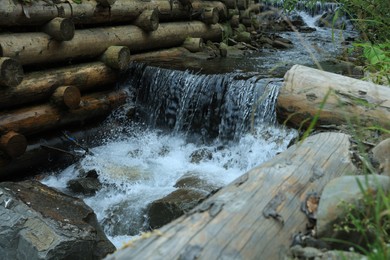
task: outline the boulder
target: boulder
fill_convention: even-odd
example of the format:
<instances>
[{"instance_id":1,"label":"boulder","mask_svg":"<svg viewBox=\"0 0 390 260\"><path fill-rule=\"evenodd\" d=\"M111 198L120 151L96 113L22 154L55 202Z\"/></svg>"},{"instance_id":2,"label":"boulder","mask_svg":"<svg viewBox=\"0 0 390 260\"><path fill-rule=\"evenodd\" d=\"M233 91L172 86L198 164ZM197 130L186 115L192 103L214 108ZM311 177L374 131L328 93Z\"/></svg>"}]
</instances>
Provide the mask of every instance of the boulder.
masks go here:
<instances>
[{"instance_id":1,"label":"boulder","mask_svg":"<svg viewBox=\"0 0 390 260\"><path fill-rule=\"evenodd\" d=\"M377 194L378 190L381 189L385 192L388 192L390 188L390 177L378 175L360 175L358 176L343 176L332 180L324 187L317 210L317 224L316 228L318 238L333 238L342 241L347 241L351 244L360 245L364 246L367 241L359 234L352 232L348 233L343 230L335 230L335 225L341 225L349 212L348 209L351 206L358 209L364 209L364 196L360 184L361 184L364 190L369 190L371 194ZM345 246L339 245L334 245L336 248L345 249L351 245ZM370 239L372 235L368 229L367 231L366 238Z\"/></svg>"},{"instance_id":2,"label":"boulder","mask_svg":"<svg viewBox=\"0 0 390 260\"><path fill-rule=\"evenodd\" d=\"M80 178L69 180L67 184L68 189L75 193L80 193L87 196L91 196L95 194L101 187L101 184L98 178L87 177L85 178Z\"/></svg>"},{"instance_id":3,"label":"boulder","mask_svg":"<svg viewBox=\"0 0 390 260\"><path fill-rule=\"evenodd\" d=\"M174 186L176 188L191 188L201 190L209 193L219 189L222 188L206 180L201 178L196 172L188 172L178 179Z\"/></svg>"},{"instance_id":4,"label":"boulder","mask_svg":"<svg viewBox=\"0 0 390 260\"><path fill-rule=\"evenodd\" d=\"M148 206L147 213L149 220L149 224L152 229L158 228L164 225L181 216L185 213L189 211L200 203L204 199L205 199L209 193L195 189L180 188L164 197L153 202Z\"/></svg>"},{"instance_id":5,"label":"boulder","mask_svg":"<svg viewBox=\"0 0 390 260\"><path fill-rule=\"evenodd\" d=\"M380 164L379 165L379 172L383 175L390 176L390 138L389 138L382 141L372 149L373 157L374 161L375 161Z\"/></svg>"},{"instance_id":6,"label":"boulder","mask_svg":"<svg viewBox=\"0 0 390 260\"><path fill-rule=\"evenodd\" d=\"M10 182L6 182L0 183L0 223L1 227L0 246L0 254L2 259L27 259L31 260L40 259L100 259L113 252L115 249L114 245L109 241L103 232L97 221L95 213L81 200L61 193L38 182L30 180L16 183Z\"/></svg>"},{"instance_id":7,"label":"boulder","mask_svg":"<svg viewBox=\"0 0 390 260\"><path fill-rule=\"evenodd\" d=\"M213 156L212 151L206 148L200 148L191 153L190 158L191 163L193 163L197 164L201 162L202 161L207 161L211 160Z\"/></svg>"}]
</instances>

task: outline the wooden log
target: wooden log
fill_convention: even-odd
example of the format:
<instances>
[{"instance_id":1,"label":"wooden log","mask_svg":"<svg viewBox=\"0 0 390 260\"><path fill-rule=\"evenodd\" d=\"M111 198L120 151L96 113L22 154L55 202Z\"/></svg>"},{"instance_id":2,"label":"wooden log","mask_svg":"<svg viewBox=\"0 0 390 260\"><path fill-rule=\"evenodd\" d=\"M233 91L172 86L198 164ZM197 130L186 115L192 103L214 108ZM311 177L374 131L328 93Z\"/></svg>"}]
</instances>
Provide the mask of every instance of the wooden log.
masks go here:
<instances>
[{"instance_id":1,"label":"wooden log","mask_svg":"<svg viewBox=\"0 0 390 260\"><path fill-rule=\"evenodd\" d=\"M147 32L156 31L159 25L159 19L157 9L152 9L154 10L147 10L143 11L135 21L134 24L135 25L139 27L143 30Z\"/></svg>"},{"instance_id":2,"label":"wooden log","mask_svg":"<svg viewBox=\"0 0 390 260\"><path fill-rule=\"evenodd\" d=\"M23 69L21 65L17 60L10 58L4 57L0 57L0 86L3 87L14 87L18 85L22 82L24 76ZM0 48L0 52L1 54L1 50Z\"/></svg>"},{"instance_id":3,"label":"wooden log","mask_svg":"<svg viewBox=\"0 0 390 260\"><path fill-rule=\"evenodd\" d=\"M150 233L137 240L129 242L125 249L120 250L107 258L108 260L135 259L264 259L279 259L292 243L292 234L300 232L305 232L308 221L306 216L301 210L301 204L305 201L308 194L315 192L320 194L326 184L332 179L341 175L354 173L356 169L349 158L349 139L347 135L339 133L322 133L308 138L300 144L291 147L271 160L257 167L243 175L219 191L190 212L158 230Z\"/></svg>"},{"instance_id":4,"label":"wooden log","mask_svg":"<svg viewBox=\"0 0 390 260\"><path fill-rule=\"evenodd\" d=\"M0 149L12 158L15 158L20 156L26 151L27 143L25 136L13 131L9 131L9 132L5 134L0 137Z\"/></svg>"},{"instance_id":5,"label":"wooden log","mask_svg":"<svg viewBox=\"0 0 390 260\"><path fill-rule=\"evenodd\" d=\"M182 46L188 50L192 52L198 52L202 50L204 45L203 40L202 38L191 38L189 37L188 39L187 37Z\"/></svg>"},{"instance_id":6,"label":"wooden log","mask_svg":"<svg viewBox=\"0 0 390 260\"><path fill-rule=\"evenodd\" d=\"M352 124L360 127L365 126L379 126L390 130L390 88L385 86L378 85L368 82L303 66L299 65L295 65L284 75L284 84L279 93L277 104L277 114L279 122L285 122L294 127L307 127L316 114L319 113L317 126L326 125ZM324 106L319 114L320 106Z\"/></svg>"},{"instance_id":7,"label":"wooden log","mask_svg":"<svg viewBox=\"0 0 390 260\"><path fill-rule=\"evenodd\" d=\"M56 17L48 23L43 27L43 32L44 32L49 35L54 39L58 41L68 41L72 39L74 35L75 31L75 27L71 19L65 18Z\"/></svg>"},{"instance_id":8,"label":"wooden log","mask_svg":"<svg viewBox=\"0 0 390 260\"><path fill-rule=\"evenodd\" d=\"M75 123L81 123L86 120L109 114L115 107L124 103L128 96L125 91L117 91L113 92L100 92L81 97L80 107L64 112L60 108L47 104L24 108L0 113L0 129L2 132L13 131L20 133L27 136L33 134Z\"/></svg>"},{"instance_id":9,"label":"wooden log","mask_svg":"<svg viewBox=\"0 0 390 260\"><path fill-rule=\"evenodd\" d=\"M110 46L103 54L101 58L102 61L108 66L114 69L120 70L124 70L127 68L130 61L130 51L128 47L124 46Z\"/></svg>"},{"instance_id":10,"label":"wooden log","mask_svg":"<svg viewBox=\"0 0 390 260\"><path fill-rule=\"evenodd\" d=\"M148 1L136 0L117 0L114 4L109 7L105 7L101 5L97 5L95 1L82 1L78 4L70 2L62 2L51 5L44 0L34 0L34 4L30 5L25 5L13 0L2 0L2 8L0 8L0 26L41 26L47 23L56 17L69 18L76 24L100 24L127 23L135 21L143 11L148 10L157 9L161 21L174 21L180 19L187 19L191 16L187 9L178 1L162 0L152 0ZM209 6L210 3L203 2ZM220 4L219 1L213 1Z\"/></svg>"},{"instance_id":11,"label":"wooden log","mask_svg":"<svg viewBox=\"0 0 390 260\"><path fill-rule=\"evenodd\" d=\"M115 3L117 1L115 0L96 0L96 2L100 5L104 7L109 7Z\"/></svg>"},{"instance_id":12,"label":"wooden log","mask_svg":"<svg viewBox=\"0 0 390 260\"><path fill-rule=\"evenodd\" d=\"M230 20L230 24L232 28L236 28L238 27L240 23L240 19L239 15L233 15Z\"/></svg>"},{"instance_id":13,"label":"wooden log","mask_svg":"<svg viewBox=\"0 0 390 260\"><path fill-rule=\"evenodd\" d=\"M72 41L60 42L52 41L49 36L43 33L20 33L16 34L0 35L0 46L4 55L10 57L15 57L20 63L25 64L44 63L62 61L70 59L84 58L89 57L90 58L100 56L109 47L114 45L127 46L131 52L143 51L160 48L172 47L181 45L187 37L200 37L209 40L220 40L222 34L221 27L217 25L208 26L201 22L194 21L182 23L178 22L161 24L157 30L152 32L146 33L136 26L132 25L104 28L96 28L81 30L77 30Z\"/></svg>"},{"instance_id":14,"label":"wooden log","mask_svg":"<svg viewBox=\"0 0 390 260\"><path fill-rule=\"evenodd\" d=\"M61 86L56 89L52 96L52 99L53 103L61 107L65 107L69 109L75 109L80 106L81 96L79 89L77 87L73 86Z\"/></svg>"},{"instance_id":15,"label":"wooden log","mask_svg":"<svg viewBox=\"0 0 390 260\"><path fill-rule=\"evenodd\" d=\"M237 8L240 10L246 10L248 7L248 0L237 0Z\"/></svg>"},{"instance_id":16,"label":"wooden log","mask_svg":"<svg viewBox=\"0 0 390 260\"><path fill-rule=\"evenodd\" d=\"M25 75L24 79L18 86L4 89L0 89L0 109L9 108L28 103L48 100L57 87L67 85L71 85L79 88L80 91L86 91L108 85L113 84L118 81L118 76L116 72L101 62L93 62L59 68L28 73Z\"/></svg>"}]
</instances>

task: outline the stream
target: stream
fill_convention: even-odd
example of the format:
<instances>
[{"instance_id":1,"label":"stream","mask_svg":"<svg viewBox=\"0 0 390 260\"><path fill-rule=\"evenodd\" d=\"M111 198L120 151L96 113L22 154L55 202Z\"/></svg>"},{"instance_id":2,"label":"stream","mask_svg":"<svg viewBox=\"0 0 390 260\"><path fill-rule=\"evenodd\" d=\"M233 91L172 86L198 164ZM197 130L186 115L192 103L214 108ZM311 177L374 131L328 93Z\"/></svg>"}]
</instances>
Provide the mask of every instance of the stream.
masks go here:
<instances>
[{"instance_id":1,"label":"stream","mask_svg":"<svg viewBox=\"0 0 390 260\"><path fill-rule=\"evenodd\" d=\"M109 128L99 146L90 148L91 152L85 156L81 161L58 172L49 172L41 182L69 194L67 183L78 175L88 172L96 172L102 187L93 196L76 195L81 198L94 210L108 237L118 249L125 242L137 236L143 231L147 231L149 227L146 209L150 203L176 190L175 184L182 176L191 175L205 181L209 186L222 187L254 167L270 159L287 148L289 144L297 135L297 131L276 123L275 105L278 92L282 84L281 76L294 64L300 64L314 66L313 58L326 66L328 60L341 52L342 48L337 36L332 41L332 32L341 35L342 31L316 27L317 31L297 35L293 32L283 32L279 34L291 40L296 47L285 50L262 50L256 54L244 59L232 58L220 58L210 61L195 61L184 70L171 69L167 64L154 64L150 65L131 63L127 72L128 78L119 87L134 92L134 98L126 105L113 112L102 125L102 129ZM314 17L301 12L300 14L309 26L314 27ZM135 120L128 120L129 109L135 104L133 111Z\"/></svg>"}]
</instances>

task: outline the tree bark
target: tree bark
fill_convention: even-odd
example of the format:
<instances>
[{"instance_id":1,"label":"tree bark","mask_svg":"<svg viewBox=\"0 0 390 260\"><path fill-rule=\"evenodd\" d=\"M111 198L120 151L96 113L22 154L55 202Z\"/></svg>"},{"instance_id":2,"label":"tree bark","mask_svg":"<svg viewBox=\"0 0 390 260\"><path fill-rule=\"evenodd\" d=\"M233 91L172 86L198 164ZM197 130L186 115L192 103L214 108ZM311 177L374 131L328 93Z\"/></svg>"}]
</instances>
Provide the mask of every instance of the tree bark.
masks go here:
<instances>
[{"instance_id":1,"label":"tree bark","mask_svg":"<svg viewBox=\"0 0 390 260\"><path fill-rule=\"evenodd\" d=\"M82 91L86 91L106 85L114 84L118 79L118 73L101 62L92 62L94 63L89 63L74 65L56 69L45 70L26 74L23 81L18 86L10 88L2 89L0 87L0 109L9 108L28 103L48 100L57 87L68 85L71 85L77 87Z\"/></svg>"},{"instance_id":2,"label":"tree bark","mask_svg":"<svg viewBox=\"0 0 390 260\"><path fill-rule=\"evenodd\" d=\"M132 25L114 27L77 30L72 41L60 42L52 41L49 36L43 33L20 33L0 36L0 45L4 56L11 57L15 57L20 63L25 64L45 63L61 61L80 58L92 58L100 55L109 47L114 45L127 46L131 52L136 52L150 50L160 48L167 48L181 45L187 37L198 37L210 40L220 40L222 33L220 26L216 25L208 26L201 22L194 21L182 23L178 22L161 24L157 30L152 32L146 33L136 26Z\"/></svg>"},{"instance_id":3,"label":"tree bark","mask_svg":"<svg viewBox=\"0 0 390 260\"><path fill-rule=\"evenodd\" d=\"M14 87L18 85L22 82L24 75L23 69L21 65L17 60L5 57L0 57L0 86L3 87ZM1 54L1 50L0 48L0 52Z\"/></svg>"},{"instance_id":4,"label":"tree bark","mask_svg":"<svg viewBox=\"0 0 390 260\"><path fill-rule=\"evenodd\" d=\"M27 146L27 142L26 137L22 135L13 131L10 131L0 137L0 149L12 158L15 158L21 156L25 151Z\"/></svg>"},{"instance_id":5,"label":"tree bark","mask_svg":"<svg viewBox=\"0 0 390 260\"><path fill-rule=\"evenodd\" d=\"M171 1L167 0L153 0L149 1L135 0L118 0L109 7L99 5L94 1L83 1L79 4L68 2L50 5L45 0L34 0L34 4L29 5L27 4L22 5L21 3L15 0L2 0L2 8L0 8L0 26L30 26L43 25L56 17L69 18L76 24L109 24L131 22L135 20L143 11L155 9L159 10L159 19L165 21L174 21L180 19L188 19L192 15L181 4L174 1L171 6ZM204 4L210 4L204 1Z\"/></svg>"},{"instance_id":6,"label":"tree bark","mask_svg":"<svg viewBox=\"0 0 390 260\"><path fill-rule=\"evenodd\" d=\"M72 39L74 35L75 31L75 27L71 19L65 18L56 17L48 23L43 27L43 32L44 32L49 35L54 39L58 41L68 41Z\"/></svg>"},{"instance_id":7,"label":"tree bark","mask_svg":"<svg viewBox=\"0 0 390 260\"><path fill-rule=\"evenodd\" d=\"M110 46L103 54L101 58L102 61L108 66L114 69L121 70L121 71L126 69L127 68L130 61L130 50L125 46Z\"/></svg>"},{"instance_id":8,"label":"tree bark","mask_svg":"<svg viewBox=\"0 0 390 260\"><path fill-rule=\"evenodd\" d=\"M71 124L78 123L97 117L106 115L119 105L125 103L127 96L126 91L118 91L116 92L107 92L95 93L81 98L80 106L76 109L64 111L57 107L47 104L24 108L0 113L0 131L4 132L13 131L20 133L26 136L37 133Z\"/></svg>"},{"instance_id":9,"label":"tree bark","mask_svg":"<svg viewBox=\"0 0 390 260\"><path fill-rule=\"evenodd\" d=\"M385 128L390 129L390 88L336 74L331 73L299 65L295 65L285 74L284 81L284 85L281 89L278 97L277 106L277 114L279 122L284 122L296 128L308 126L314 117L318 114L317 126L328 125L353 124L359 126L379 126ZM323 108L320 110L322 104Z\"/></svg>"},{"instance_id":10,"label":"tree bark","mask_svg":"<svg viewBox=\"0 0 390 260\"><path fill-rule=\"evenodd\" d=\"M107 259L202 259L279 259L290 246L293 234L306 231L307 217L300 209L308 194L316 191L319 195L328 181L341 175L353 173L356 169L349 158L349 139L347 135L339 133L322 133L308 138L300 144L291 147L271 160L246 173L219 191L190 212L158 230L129 243L126 248L116 252Z\"/></svg>"},{"instance_id":11,"label":"tree bark","mask_svg":"<svg viewBox=\"0 0 390 260\"><path fill-rule=\"evenodd\" d=\"M79 89L77 87L73 86L61 86L56 89L52 96L52 100L54 104L58 105L59 107L63 107L69 109L75 109L80 106L81 96Z\"/></svg>"}]
</instances>

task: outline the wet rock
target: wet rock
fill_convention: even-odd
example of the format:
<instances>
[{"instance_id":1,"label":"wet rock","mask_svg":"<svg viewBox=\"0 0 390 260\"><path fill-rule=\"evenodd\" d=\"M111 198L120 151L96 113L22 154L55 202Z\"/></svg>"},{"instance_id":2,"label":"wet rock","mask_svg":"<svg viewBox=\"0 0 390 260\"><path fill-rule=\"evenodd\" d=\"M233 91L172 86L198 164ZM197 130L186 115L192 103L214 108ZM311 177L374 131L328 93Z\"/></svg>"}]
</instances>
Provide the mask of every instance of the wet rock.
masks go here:
<instances>
[{"instance_id":1,"label":"wet rock","mask_svg":"<svg viewBox=\"0 0 390 260\"><path fill-rule=\"evenodd\" d=\"M347 259L354 260L358 260L367 259L366 257L360 254L354 252L335 250L328 251L324 251L311 247L302 247L297 245L290 248L283 260L292 260L301 259L308 260L306 259L321 260L343 260Z\"/></svg>"},{"instance_id":2,"label":"wet rock","mask_svg":"<svg viewBox=\"0 0 390 260\"><path fill-rule=\"evenodd\" d=\"M100 182L97 178L89 177L85 177L87 178L79 178L68 181L67 186L72 192L76 193L80 193L85 195L88 196L94 195L101 187L102 186Z\"/></svg>"},{"instance_id":3,"label":"wet rock","mask_svg":"<svg viewBox=\"0 0 390 260\"><path fill-rule=\"evenodd\" d=\"M209 149L205 148L200 148L202 149L198 149L191 153L190 158L191 163L195 163L197 164L201 162L202 161L207 161L212 159L212 153Z\"/></svg>"},{"instance_id":4,"label":"wet rock","mask_svg":"<svg viewBox=\"0 0 390 260\"><path fill-rule=\"evenodd\" d=\"M146 213L142 210L138 210L136 198L129 198L128 200L122 201L118 203L113 205L108 209L104 212L105 217L102 221L102 225L104 228L106 234L111 236L132 235L130 236L137 235L142 231L145 231L145 224L144 226L145 219L144 214Z\"/></svg>"},{"instance_id":5,"label":"wet rock","mask_svg":"<svg viewBox=\"0 0 390 260\"><path fill-rule=\"evenodd\" d=\"M389 138L385 140L384 140L377 145L372 149L373 157L374 160L378 163L379 163L379 172L384 175L389 176L390 176L390 138Z\"/></svg>"},{"instance_id":6,"label":"wet rock","mask_svg":"<svg viewBox=\"0 0 390 260\"><path fill-rule=\"evenodd\" d=\"M212 192L219 189L220 187L211 183L204 179L203 179L197 174L193 172L189 172L184 175L178 179L174 187L179 188L192 188L205 191L208 192Z\"/></svg>"},{"instance_id":7,"label":"wet rock","mask_svg":"<svg viewBox=\"0 0 390 260\"><path fill-rule=\"evenodd\" d=\"M109 253L113 252L115 248L102 231L97 221L96 216L92 210L79 199L63 194L36 181L24 181L18 183L4 182L0 184L0 223L1 227L0 246L0 254L3 259L101 259Z\"/></svg>"},{"instance_id":8,"label":"wet rock","mask_svg":"<svg viewBox=\"0 0 390 260\"><path fill-rule=\"evenodd\" d=\"M316 31L316 29L312 27L306 26L302 26L300 27L299 27L298 31L302 33L310 33Z\"/></svg>"},{"instance_id":9,"label":"wet rock","mask_svg":"<svg viewBox=\"0 0 390 260\"><path fill-rule=\"evenodd\" d=\"M379 186L386 192L388 192L390 188L390 177L378 175L361 175L359 176L344 176L331 180L325 187L321 196L317 211L317 236L320 238L335 238L343 241L347 241L358 245L365 241L362 237L357 234L347 233L341 230L335 230L335 224L340 224L345 218L348 212L347 205L354 205L355 208L363 208L363 195L359 186L358 181L363 185L364 189L370 189L370 193L377 193ZM348 248L337 245L337 248L343 249ZM366 236L370 236L369 232L368 230Z\"/></svg>"},{"instance_id":10,"label":"wet rock","mask_svg":"<svg viewBox=\"0 0 390 260\"><path fill-rule=\"evenodd\" d=\"M180 188L175 191L164 197L155 201L150 204L147 210L147 214L149 218L149 224L152 229L158 228L166 224L179 217L193 208L198 205L200 201L204 199L209 193L195 189Z\"/></svg>"}]
</instances>

